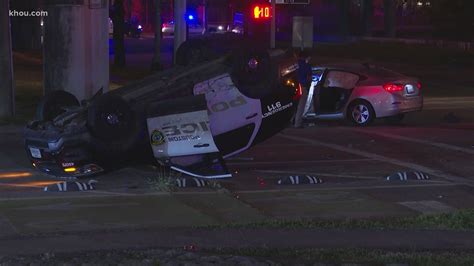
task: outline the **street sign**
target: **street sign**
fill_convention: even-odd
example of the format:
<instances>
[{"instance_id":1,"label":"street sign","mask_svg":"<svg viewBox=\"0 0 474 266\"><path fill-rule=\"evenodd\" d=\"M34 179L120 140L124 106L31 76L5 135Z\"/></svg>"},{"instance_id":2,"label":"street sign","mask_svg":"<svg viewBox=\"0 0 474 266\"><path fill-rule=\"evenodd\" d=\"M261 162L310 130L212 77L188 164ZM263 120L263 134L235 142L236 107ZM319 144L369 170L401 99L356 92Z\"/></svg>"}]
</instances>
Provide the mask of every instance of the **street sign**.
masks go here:
<instances>
[{"instance_id":1,"label":"street sign","mask_svg":"<svg viewBox=\"0 0 474 266\"><path fill-rule=\"evenodd\" d=\"M276 4L309 4L310 2L310 0L276 0Z\"/></svg>"}]
</instances>

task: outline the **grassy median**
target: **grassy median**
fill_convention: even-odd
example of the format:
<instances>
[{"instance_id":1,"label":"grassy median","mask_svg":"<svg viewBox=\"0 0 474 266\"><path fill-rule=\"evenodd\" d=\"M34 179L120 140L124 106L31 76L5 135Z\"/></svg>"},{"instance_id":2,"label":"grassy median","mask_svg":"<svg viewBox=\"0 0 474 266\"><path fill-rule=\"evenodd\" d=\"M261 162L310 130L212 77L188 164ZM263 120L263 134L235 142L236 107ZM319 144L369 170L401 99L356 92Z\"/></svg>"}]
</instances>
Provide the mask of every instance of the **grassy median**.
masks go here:
<instances>
[{"instance_id":1,"label":"grassy median","mask_svg":"<svg viewBox=\"0 0 474 266\"><path fill-rule=\"evenodd\" d=\"M432 215L421 215L410 217L394 217L367 219L355 219L335 220L313 219L280 220L272 219L257 223L239 224L227 224L216 227L220 228L249 228L298 229L371 229L375 230L398 229L421 229L444 230L462 230L467 231L474 230L474 209L467 209L448 213Z\"/></svg>"},{"instance_id":2,"label":"grassy median","mask_svg":"<svg viewBox=\"0 0 474 266\"><path fill-rule=\"evenodd\" d=\"M432 266L439 265L452 265L463 266L461 265L472 266L474 263L474 254L470 252L460 252L446 251L434 252L428 251L422 252L418 252L406 250L402 251L378 250L356 249L296 249L292 248L286 249L246 248L244 249L212 249L205 251L214 254L224 254L229 255L254 257L262 259L267 259L285 265L351 265L355 264L360 265L388 265L392 264L399 265L428 265Z\"/></svg>"}]
</instances>

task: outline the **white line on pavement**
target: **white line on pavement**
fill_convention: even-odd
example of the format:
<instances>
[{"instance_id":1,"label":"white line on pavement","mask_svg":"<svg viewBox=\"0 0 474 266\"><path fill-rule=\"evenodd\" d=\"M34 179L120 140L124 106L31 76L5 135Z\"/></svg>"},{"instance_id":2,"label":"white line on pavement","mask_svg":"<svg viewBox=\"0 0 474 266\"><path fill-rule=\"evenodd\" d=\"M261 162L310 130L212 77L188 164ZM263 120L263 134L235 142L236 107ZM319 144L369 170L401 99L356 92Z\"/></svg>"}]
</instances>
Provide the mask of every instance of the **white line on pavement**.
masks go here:
<instances>
[{"instance_id":1,"label":"white line on pavement","mask_svg":"<svg viewBox=\"0 0 474 266\"><path fill-rule=\"evenodd\" d=\"M433 169L428 167L413 163L407 162L392 158L368 152L363 151L334 144L318 141L301 137L291 136L283 134L279 136L292 140L307 143L313 145L324 146L336 150L360 156L371 159L389 163L400 166L423 172L435 176L441 177L451 181L466 184L472 184L473 181L466 178L451 175L438 170Z\"/></svg>"},{"instance_id":2,"label":"white line on pavement","mask_svg":"<svg viewBox=\"0 0 474 266\"><path fill-rule=\"evenodd\" d=\"M424 111L444 110L450 110L452 111L457 110L474 109L474 107L471 105L467 106L438 106L424 107L423 110Z\"/></svg>"},{"instance_id":3,"label":"white line on pavement","mask_svg":"<svg viewBox=\"0 0 474 266\"><path fill-rule=\"evenodd\" d=\"M436 201L425 200L421 201L399 202L397 203L423 214L431 214L448 213L452 212L456 210L457 209L453 207L446 204L442 202Z\"/></svg>"},{"instance_id":4,"label":"white line on pavement","mask_svg":"<svg viewBox=\"0 0 474 266\"><path fill-rule=\"evenodd\" d=\"M306 187L297 187L276 189L254 190L237 190L232 192L239 194L251 194L279 192L300 192L323 191L355 190L386 189L408 188L443 187L453 187L459 185L452 183L433 183L413 184L406 183L399 185L392 184L388 185L368 186L339 186L327 187L315 186L310 188ZM107 198L111 197L124 198L134 198L158 196L189 195L221 195L223 192L213 191L189 191L187 192L174 192L171 194L167 192L159 192L136 194L121 195L105 194L95 194L89 193L88 195L82 194L73 194L75 195L60 193L62 194L54 194L58 196L22 197L18 197L0 198L0 202L22 201L35 200L33 201L42 200L59 200L80 199Z\"/></svg>"},{"instance_id":5,"label":"white line on pavement","mask_svg":"<svg viewBox=\"0 0 474 266\"><path fill-rule=\"evenodd\" d=\"M249 190L235 191L236 193L241 194L257 194L261 193L284 192L300 192L323 191L328 191L351 190L360 190L383 189L387 189L410 188L415 188L438 187L453 187L459 185L452 183L425 183L421 184L413 184L389 185L367 186L346 186L328 187L324 187L316 186L312 188L300 188L279 189L257 190Z\"/></svg>"},{"instance_id":6,"label":"white line on pavement","mask_svg":"<svg viewBox=\"0 0 474 266\"><path fill-rule=\"evenodd\" d=\"M320 173L311 172L295 171L288 171L268 170L256 170L256 172L264 173L277 174L293 174L297 173L303 175L326 176L329 177L354 178L366 179L375 180L383 180L383 176L377 176L379 177L371 176L362 176L350 175L340 174Z\"/></svg>"},{"instance_id":7,"label":"white line on pavement","mask_svg":"<svg viewBox=\"0 0 474 266\"><path fill-rule=\"evenodd\" d=\"M349 131L354 131L371 135L375 135L393 139L406 141L423 144L426 145L434 146L440 148L452 150L472 154L474 155L474 150L464 148L456 146L443 143L435 142L407 137L388 133L378 132L355 128L341 128L341 129Z\"/></svg>"},{"instance_id":8,"label":"white line on pavement","mask_svg":"<svg viewBox=\"0 0 474 266\"><path fill-rule=\"evenodd\" d=\"M284 161L270 161L272 162L264 161L251 161L243 162L245 161L239 162L229 162L225 164L229 165L251 165L264 164L269 165L282 164L286 165L300 163L333 163L354 162L374 161L375 160L369 158L367 159L350 159L330 160L304 160Z\"/></svg>"}]
</instances>

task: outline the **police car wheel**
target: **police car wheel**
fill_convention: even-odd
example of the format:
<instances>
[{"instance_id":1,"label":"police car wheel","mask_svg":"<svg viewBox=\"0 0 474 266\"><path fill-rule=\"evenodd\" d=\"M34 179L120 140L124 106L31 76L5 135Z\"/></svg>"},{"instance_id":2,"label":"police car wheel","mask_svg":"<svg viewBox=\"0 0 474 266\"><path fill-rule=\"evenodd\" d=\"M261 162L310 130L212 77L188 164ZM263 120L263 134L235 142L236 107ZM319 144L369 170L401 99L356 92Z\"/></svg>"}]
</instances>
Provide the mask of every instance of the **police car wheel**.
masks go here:
<instances>
[{"instance_id":1,"label":"police car wheel","mask_svg":"<svg viewBox=\"0 0 474 266\"><path fill-rule=\"evenodd\" d=\"M70 107L78 106L80 105L78 100L75 96L68 92L64 91L53 91L42 98L40 101L36 111L36 119L40 121L48 121L52 120L61 114L65 112L65 108Z\"/></svg>"},{"instance_id":2,"label":"police car wheel","mask_svg":"<svg viewBox=\"0 0 474 266\"><path fill-rule=\"evenodd\" d=\"M119 96L110 94L105 94L100 96L92 102L88 110L87 125L92 135L98 142L96 146L102 149L106 148L115 150L124 151L130 148L133 144L136 137L137 129L138 128L136 118L134 113L126 101Z\"/></svg>"},{"instance_id":3,"label":"police car wheel","mask_svg":"<svg viewBox=\"0 0 474 266\"><path fill-rule=\"evenodd\" d=\"M232 66L231 77L234 83L241 92L248 97L253 98L261 99L271 94L273 88L277 79L277 71L267 51L263 49L255 48L245 48L233 52L232 57Z\"/></svg>"},{"instance_id":4,"label":"police car wheel","mask_svg":"<svg viewBox=\"0 0 474 266\"><path fill-rule=\"evenodd\" d=\"M206 46L202 40L196 39L198 40L189 40L180 45L177 51L176 56L176 63L182 66L186 66L203 62L209 60L209 53Z\"/></svg>"}]
</instances>

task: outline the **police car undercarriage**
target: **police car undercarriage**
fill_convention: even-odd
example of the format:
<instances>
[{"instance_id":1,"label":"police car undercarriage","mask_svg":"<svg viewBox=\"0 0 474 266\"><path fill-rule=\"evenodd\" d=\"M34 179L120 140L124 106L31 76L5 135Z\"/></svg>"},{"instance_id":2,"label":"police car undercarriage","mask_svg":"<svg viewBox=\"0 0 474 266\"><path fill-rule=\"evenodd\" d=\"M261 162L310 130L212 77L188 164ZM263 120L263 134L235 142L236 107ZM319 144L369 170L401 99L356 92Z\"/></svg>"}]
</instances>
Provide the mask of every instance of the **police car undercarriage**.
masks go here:
<instances>
[{"instance_id":1,"label":"police car undercarriage","mask_svg":"<svg viewBox=\"0 0 474 266\"><path fill-rule=\"evenodd\" d=\"M106 170L122 167L133 160L150 160L190 176L202 178L226 178L232 176L225 164L225 160L274 135L286 127L292 116L300 92L295 84L295 63L290 55L282 51L273 51L247 46L223 55L197 59L172 68L107 93L98 93L90 99L80 103L74 96L64 91L57 91L44 97L39 105L36 119L28 123L24 131L26 152L34 167L50 175L81 177L100 173ZM200 43L192 45L188 43L180 48L182 53L206 54L207 46Z\"/></svg>"}]
</instances>

